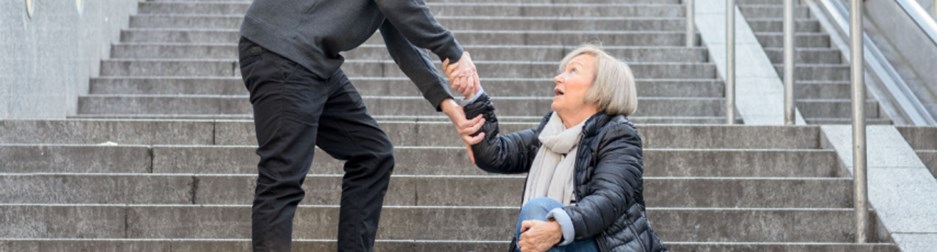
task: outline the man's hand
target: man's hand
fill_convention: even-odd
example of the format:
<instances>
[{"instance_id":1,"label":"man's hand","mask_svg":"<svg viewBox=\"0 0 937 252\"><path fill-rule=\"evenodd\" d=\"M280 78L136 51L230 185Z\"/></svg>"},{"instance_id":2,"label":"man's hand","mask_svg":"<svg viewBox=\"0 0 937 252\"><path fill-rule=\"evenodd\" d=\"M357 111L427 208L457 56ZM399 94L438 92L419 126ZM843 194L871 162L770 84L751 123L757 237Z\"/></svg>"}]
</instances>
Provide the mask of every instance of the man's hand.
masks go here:
<instances>
[{"instance_id":1,"label":"man's hand","mask_svg":"<svg viewBox=\"0 0 937 252\"><path fill-rule=\"evenodd\" d=\"M453 124L461 138L466 145L467 153L469 158L473 164L475 164L473 152L470 146L479 143L483 139L485 135L483 132L473 137L470 135L477 132L484 124L484 117L480 115L470 120L466 118L463 109L453 99L444 99L440 105L441 109L449 118Z\"/></svg>"},{"instance_id":2,"label":"man's hand","mask_svg":"<svg viewBox=\"0 0 937 252\"><path fill-rule=\"evenodd\" d=\"M521 233L517 246L524 252L534 252L547 251L562 240L562 230L559 224L554 221L547 221L529 220L522 222Z\"/></svg>"},{"instance_id":3,"label":"man's hand","mask_svg":"<svg viewBox=\"0 0 937 252\"><path fill-rule=\"evenodd\" d=\"M480 83L475 64L473 62L468 52L463 52L463 54L457 62L451 63L449 59L445 59L442 63L443 72L445 73L452 89L463 95L465 99L469 99L475 95L480 89Z\"/></svg>"}]
</instances>

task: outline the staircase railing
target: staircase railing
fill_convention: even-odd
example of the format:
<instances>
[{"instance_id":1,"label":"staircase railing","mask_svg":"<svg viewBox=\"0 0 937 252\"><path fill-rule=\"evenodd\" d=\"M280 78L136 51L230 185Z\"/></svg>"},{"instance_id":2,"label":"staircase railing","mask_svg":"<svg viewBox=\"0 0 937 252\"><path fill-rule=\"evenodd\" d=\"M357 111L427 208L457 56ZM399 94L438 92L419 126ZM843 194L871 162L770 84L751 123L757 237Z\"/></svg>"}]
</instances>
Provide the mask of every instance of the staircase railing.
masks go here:
<instances>
[{"instance_id":1,"label":"staircase railing","mask_svg":"<svg viewBox=\"0 0 937 252\"><path fill-rule=\"evenodd\" d=\"M865 92L864 87L863 50L863 33L862 12L863 0L850 0L850 42L852 93L852 103L853 155L854 177L854 197L856 228L856 243L863 243L867 242L868 219L866 166L867 162L866 133L864 111Z\"/></svg>"},{"instance_id":2,"label":"staircase railing","mask_svg":"<svg viewBox=\"0 0 937 252\"><path fill-rule=\"evenodd\" d=\"M864 102L865 92L864 88L862 2L864 0L850 0L850 46L851 64L850 68L852 84L852 111L854 186L854 200L856 232L856 243L866 243L869 225L866 168L867 164L866 131L864 112ZM784 45L785 125L793 125L795 121L794 96L793 90L795 62L793 0L784 0ZM735 123L734 113L735 87L735 0L727 0L726 21L726 83L725 87L727 124L731 125ZM686 46L690 47L694 45L694 0L684 0L687 9ZM937 36L930 37L937 41Z\"/></svg>"},{"instance_id":3,"label":"staircase railing","mask_svg":"<svg viewBox=\"0 0 937 252\"><path fill-rule=\"evenodd\" d=\"M731 125L735 123L735 115L734 111L735 103L735 52L735 10L736 8L734 0L727 0L726 19L726 54L727 60L726 69L726 83L725 87L726 103L726 110L727 124Z\"/></svg>"}]
</instances>

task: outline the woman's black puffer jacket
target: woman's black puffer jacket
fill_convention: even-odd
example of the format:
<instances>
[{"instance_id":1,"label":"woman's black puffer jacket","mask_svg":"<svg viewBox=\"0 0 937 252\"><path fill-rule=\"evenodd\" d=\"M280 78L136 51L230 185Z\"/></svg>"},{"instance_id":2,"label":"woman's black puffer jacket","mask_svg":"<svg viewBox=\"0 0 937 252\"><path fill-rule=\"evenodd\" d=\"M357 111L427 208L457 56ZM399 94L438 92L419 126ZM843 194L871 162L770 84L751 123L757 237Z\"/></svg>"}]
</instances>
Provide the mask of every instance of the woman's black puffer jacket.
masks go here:
<instances>
[{"instance_id":1,"label":"woman's black puffer jacket","mask_svg":"<svg viewBox=\"0 0 937 252\"><path fill-rule=\"evenodd\" d=\"M643 196L643 158L640 138L633 124L621 115L614 116L598 113L588 118L584 125L578 149L574 175L576 205L562 207L572 219L575 231L575 239L595 238L601 251L621 252L628 251L667 251L652 229L646 217ZM495 173L524 173L529 171L536 154L541 145L537 137L552 114L547 114L538 127L504 135L498 135L498 122L489 98L483 95L474 102L464 107L466 115L470 119L482 113L487 121L479 132L485 132L485 140L472 146L476 163L483 170Z\"/></svg>"}]
</instances>

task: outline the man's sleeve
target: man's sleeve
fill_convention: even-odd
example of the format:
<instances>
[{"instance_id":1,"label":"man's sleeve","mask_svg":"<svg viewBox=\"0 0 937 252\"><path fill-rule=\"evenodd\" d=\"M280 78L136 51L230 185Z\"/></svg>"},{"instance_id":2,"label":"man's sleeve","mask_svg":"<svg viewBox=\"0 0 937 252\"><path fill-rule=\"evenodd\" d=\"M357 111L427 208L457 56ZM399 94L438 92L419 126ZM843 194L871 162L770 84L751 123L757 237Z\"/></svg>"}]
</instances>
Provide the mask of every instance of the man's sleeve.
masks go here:
<instances>
[{"instance_id":1,"label":"man's sleeve","mask_svg":"<svg viewBox=\"0 0 937 252\"><path fill-rule=\"evenodd\" d=\"M442 60L448 59L453 63L458 61L463 53L463 49L456 40L452 33L438 23L422 0L374 0L381 12L390 23L397 28L402 35L414 45L418 47L428 49L438 56Z\"/></svg>"},{"instance_id":2,"label":"man's sleeve","mask_svg":"<svg viewBox=\"0 0 937 252\"><path fill-rule=\"evenodd\" d=\"M452 98L445 86L447 82L440 74L424 50L417 47L411 43L389 22L385 21L381 26L380 30L388 51L398 66L415 84L422 93L424 97L438 111L442 110L439 106L443 99Z\"/></svg>"}]
</instances>

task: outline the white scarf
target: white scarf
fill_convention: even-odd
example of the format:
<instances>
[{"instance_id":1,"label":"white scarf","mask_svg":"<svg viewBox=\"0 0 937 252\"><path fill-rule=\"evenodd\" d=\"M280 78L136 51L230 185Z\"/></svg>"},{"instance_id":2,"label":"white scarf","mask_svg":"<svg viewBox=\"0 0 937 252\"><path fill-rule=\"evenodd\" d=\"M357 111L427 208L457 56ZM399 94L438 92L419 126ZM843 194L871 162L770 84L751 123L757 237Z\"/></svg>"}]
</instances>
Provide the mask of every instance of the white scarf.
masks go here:
<instances>
[{"instance_id":1,"label":"white scarf","mask_svg":"<svg viewBox=\"0 0 937 252\"><path fill-rule=\"evenodd\" d=\"M526 184L523 203L525 204L531 199L538 197L547 197L557 200L564 205L568 205L572 202L574 189L573 179L577 149L584 122L578 124L570 128L566 129L558 115L554 112L538 137L542 144L532 164Z\"/></svg>"}]
</instances>

